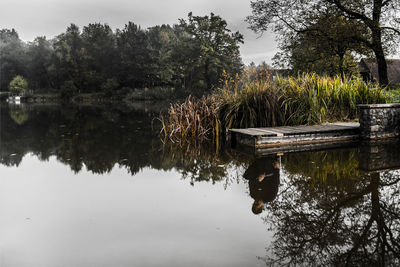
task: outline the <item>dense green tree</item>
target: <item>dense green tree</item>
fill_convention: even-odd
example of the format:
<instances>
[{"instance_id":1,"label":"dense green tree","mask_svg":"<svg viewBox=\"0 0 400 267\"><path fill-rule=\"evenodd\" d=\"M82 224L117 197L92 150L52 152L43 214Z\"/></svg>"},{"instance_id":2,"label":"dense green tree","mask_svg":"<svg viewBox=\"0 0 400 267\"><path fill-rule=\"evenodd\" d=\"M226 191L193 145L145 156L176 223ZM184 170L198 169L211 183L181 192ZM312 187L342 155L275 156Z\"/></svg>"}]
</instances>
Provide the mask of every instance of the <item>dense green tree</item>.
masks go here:
<instances>
[{"instance_id":1,"label":"dense green tree","mask_svg":"<svg viewBox=\"0 0 400 267\"><path fill-rule=\"evenodd\" d=\"M181 90L191 89L196 86L196 81L200 81L203 77L200 71L198 71L199 61L200 57L198 48L193 40L193 36L185 30L185 26L181 24L182 25L174 25L173 28L175 35L177 39L173 44L172 58L175 60L171 61L174 72L174 79Z\"/></svg>"},{"instance_id":2,"label":"dense green tree","mask_svg":"<svg viewBox=\"0 0 400 267\"><path fill-rule=\"evenodd\" d=\"M174 48L173 44L178 40L171 26L167 25L162 25L149 28L147 32L148 39L149 45L149 60L148 64L149 68L149 79L151 82L151 86L158 85L174 85L174 74L172 53Z\"/></svg>"},{"instance_id":3,"label":"dense green tree","mask_svg":"<svg viewBox=\"0 0 400 267\"><path fill-rule=\"evenodd\" d=\"M27 64L28 72L28 79L29 83L32 88L47 89L54 87L54 82L52 78L51 68L52 58L54 51L51 42L46 39L46 37L37 37L34 41L29 43L27 51L28 65Z\"/></svg>"},{"instance_id":4,"label":"dense green tree","mask_svg":"<svg viewBox=\"0 0 400 267\"><path fill-rule=\"evenodd\" d=\"M252 15L247 17L252 29L257 32L262 32L271 28L280 34L284 36L293 32L301 32L308 31L311 26L328 10L334 10L340 15L367 29L366 35L361 36L354 30L353 40L368 47L375 55L378 65L378 69L381 85L388 85L387 66L385 56L385 45L393 48L397 47L397 41L400 34L399 28L400 22L395 19L400 8L400 1L396 0L326 0L307 1L297 0L290 1L268 0L257 0L251 2L252 11Z\"/></svg>"},{"instance_id":5,"label":"dense green tree","mask_svg":"<svg viewBox=\"0 0 400 267\"><path fill-rule=\"evenodd\" d=\"M218 84L220 76L224 70L229 74L234 74L239 72L242 68L242 66L239 49L239 43L243 43L243 36L238 32L232 33L227 27L227 23L222 18L211 13L210 16L194 16L191 12L188 15L188 21L181 19L180 22L180 26L186 30L191 38L194 49L197 53L193 57L198 59L197 66L202 74L205 83L205 87L208 91L214 86Z\"/></svg>"},{"instance_id":6,"label":"dense green tree","mask_svg":"<svg viewBox=\"0 0 400 267\"><path fill-rule=\"evenodd\" d=\"M0 32L0 90L6 91L10 82L15 76L20 75L26 76L26 66L25 47L24 43L20 40L17 32L13 28L12 30L6 29L2 29Z\"/></svg>"},{"instance_id":7,"label":"dense green tree","mask_svg":"<svg viewBox=\"0 0 400 267\"><path fill-rule=\"evenodd\" d=\"M124 86L137 87L142 87L146 85L147 77L148 73L147 72L149 60L149 45L148 38L144 30L143 30L137 25L130 21L122 30L117 30L117 45L120 57L120 67L119 76L122 81Z\"/></svg>"},{"instance_id":8,"label":"dense green tree","mask_svg":"<svg viewBox=\"0 0 400 267\"><path fill-rule=\"evenodd\" d=\"M56 37L54 42L55 58L55 66L57 74L58 86L61 87L64 83L69 82L73 83L75 87L81 90L85 88L84 77L85 68L84 63L85 50L84 49L83 42L79 28L75 24L71 24L67 29L65 33L63 33Z\"/></svg>"},{"instance_id":9,"label":"dense green tree","mask_svg":"<svg viewBox=\"0 0 400 267\"><path fill-rule=\"evenodd\" d=\"M106 84L108 79L112 79L115 72L115 66L117 53L116 48L116 41L112 29L106 24L95 23L84 27L83 28L81 36L84 50L84 64L85 70L84 77L86 90L91 92L100 91L102 86Z\"/></svg>"}]
</instances>

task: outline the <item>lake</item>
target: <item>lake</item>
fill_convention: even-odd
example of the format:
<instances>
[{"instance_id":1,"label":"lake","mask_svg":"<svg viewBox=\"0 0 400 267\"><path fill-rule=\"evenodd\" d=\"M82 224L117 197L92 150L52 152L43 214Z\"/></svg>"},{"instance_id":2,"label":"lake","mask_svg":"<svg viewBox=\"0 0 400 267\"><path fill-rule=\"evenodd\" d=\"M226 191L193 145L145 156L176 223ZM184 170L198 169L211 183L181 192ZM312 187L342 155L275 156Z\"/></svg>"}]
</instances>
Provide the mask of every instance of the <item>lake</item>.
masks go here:
<instances>
[{"instance_id":1,"label":"lake","mask_svg":"<svg viewBox=\"0 0 400 267\"><path fill-rule=\"evenodd\" d=\"M400 262L400 142L391 140L378 143L361 143L337 149L272 155L260 158L226 147L217 147L212 144L174 144L160 139L156 106L141 104L132 107L112 106L2 105L0 111L0 266L238 266L301 265L398 266Z\"/></svg>"}]
</instances>

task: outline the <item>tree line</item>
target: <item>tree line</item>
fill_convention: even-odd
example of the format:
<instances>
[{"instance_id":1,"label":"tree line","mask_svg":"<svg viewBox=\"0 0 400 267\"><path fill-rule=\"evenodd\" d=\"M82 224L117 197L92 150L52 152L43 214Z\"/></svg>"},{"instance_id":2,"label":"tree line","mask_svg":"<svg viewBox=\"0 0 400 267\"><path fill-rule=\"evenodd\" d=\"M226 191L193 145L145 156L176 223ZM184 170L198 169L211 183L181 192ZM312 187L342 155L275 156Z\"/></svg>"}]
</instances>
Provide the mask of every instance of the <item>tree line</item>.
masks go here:
<instances>
[{"instance_id":1,"label":"tree line","mask_svg":"<svg viewBox=\"0 0 400 267\"><path fill-rule=\"evenodd\" d=\"M240 72L243 66L239 50L239 44L243 42L243 36L238 32L231 32L227 27L226 21L212 13L208 16L195 16L189 12L187 20L181 18L178 23L173 25L161 25L144 29L132 22L128 22L122 29L112 30L108 24L92 23L80 29L77 25L72 24L61 34L50 40L45 37L37 37L31 42L23 42L14 29L0 29L0 91L6 91L13 78L19 75L26 79L31 90L39 92L52 92L57 91L67 95L102 92L107 93L114 93L122 89L126 90L137 88L171 87L179 91L198 91L203 92L209 90L218 85L221 76L224 71L231 76Z\"/></svg>"}]
</instances>

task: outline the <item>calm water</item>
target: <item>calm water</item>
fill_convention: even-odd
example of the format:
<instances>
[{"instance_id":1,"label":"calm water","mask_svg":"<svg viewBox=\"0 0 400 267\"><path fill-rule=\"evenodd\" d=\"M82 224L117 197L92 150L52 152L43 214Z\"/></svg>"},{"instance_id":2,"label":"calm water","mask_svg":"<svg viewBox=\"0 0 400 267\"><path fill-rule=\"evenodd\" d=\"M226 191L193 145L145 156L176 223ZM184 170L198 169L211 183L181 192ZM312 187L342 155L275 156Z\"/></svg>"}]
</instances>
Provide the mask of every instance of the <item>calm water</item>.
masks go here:
<instances>
[{"instance_id":1,"label":"calm water","mask_svg":"<svg viewBox=\"0 0 400 267\"><path fill-rule=\"evenodd\" d=\"M11 106L3 105L0 112L0 266L229 266L302 265L396 266L400 263L400 146L397 142L360 144L353 147L324 151L296 153L258 158L225 148L216 149L213 145L194 146L164 145L159 138L157 121L153 121L152 107L145 106L136 108L110 107Z\"/></svg>"}]
</instances>

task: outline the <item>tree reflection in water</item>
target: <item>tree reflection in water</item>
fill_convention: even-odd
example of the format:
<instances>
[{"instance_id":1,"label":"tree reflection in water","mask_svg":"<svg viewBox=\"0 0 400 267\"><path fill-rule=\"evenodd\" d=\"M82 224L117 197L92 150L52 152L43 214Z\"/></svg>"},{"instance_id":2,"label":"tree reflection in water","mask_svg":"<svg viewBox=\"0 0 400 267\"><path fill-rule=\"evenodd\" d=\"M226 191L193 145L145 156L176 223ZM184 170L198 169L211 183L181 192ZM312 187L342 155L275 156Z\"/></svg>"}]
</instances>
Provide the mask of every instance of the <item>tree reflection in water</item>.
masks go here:
<instances>
[{"instance_id":1,"label":"tree reflection in water","mask_svg":"<svg viewBox=\"0 0 400 267\"><path fill-rule=\"evenodd\" d=\"M237 173L249 160L245 156L237 157L236 152L226 149L221 149L211 144L163 144L159 137L156 123L153 119L157 113L140 110L126 109L118 107L70 106L66 107L52 106L18 107L18 111L25 107L24 112L29 113L29 118L22 124L16 122L9 114L14 114L16 107L3 106L0 114L1 125L0 138L1 142L0 155L0 163L9 166L18 166L26 154L30 153L37 156L41 161L47 161L51 156L55 156L58 161L70 167L74 173L79 173L84 167L89 171L98 174L108 173L116 166L125 168L133 175L147 167L160 170L170 170L174 168L181 173L183 179L188 179L193 186L195 182L204 181L224 181L225 187L241 178Z\"/></svg>"},{"instance_id":2,"label":"tree reflection in water","mask_svg":"<svg viewBox=\"0 0 400 267\"><path fill-rule=\"evenodd\" d=\"M264 258L267 265L276 265L291 266L298 265L323 266L327 265L340 266L398 266L400 262L400 205L399 201L400 187L400 171L370 171L366 172L358 168L359 159L364 156L356 149L352 150L338 150L308 153L299 153L286 155L282 160L287 179L282 183L277 200L267 205L267 212L263 219L275 232L274 239L268 249L269 256Z\"/></svg>"},{"instance_id":3,"label":"tree reflection in water","mask_svg":"<svg viewBox=\"0 0 400 267\"><path fill-rule=\"evenodd\" d=\"M268 265L328 265L369 266L400 265L400 170L376 170L377 168L400 169L400 145L390 144L383 148L364 145L357 148L316 152L286 154L281 159L281 176L275 158L254 159L231 150L208 145L162 143L156 130L152 129L152 118L156 115L150 112L110 107L106 108L73 106L61 108L57 106L38 107L16 112L4 105L0 113L1 131L0 163L7 166L18 166L27 152L35 155L44 162L53 157L67 165L76 173L85 168L91 172L101 174L110 172L116 165L125 168L133 175L145 167L161 170L175 169L193 185L200 181L218 182L227 187L243 178L249 183L250 196L255 200L253 212L258 213L263 209L262 218L268 227L275 232L273 240L268 246L268 256L262 258Z\"/></svg>"}]
</instances>

